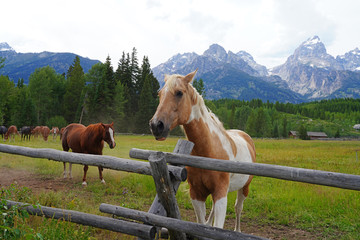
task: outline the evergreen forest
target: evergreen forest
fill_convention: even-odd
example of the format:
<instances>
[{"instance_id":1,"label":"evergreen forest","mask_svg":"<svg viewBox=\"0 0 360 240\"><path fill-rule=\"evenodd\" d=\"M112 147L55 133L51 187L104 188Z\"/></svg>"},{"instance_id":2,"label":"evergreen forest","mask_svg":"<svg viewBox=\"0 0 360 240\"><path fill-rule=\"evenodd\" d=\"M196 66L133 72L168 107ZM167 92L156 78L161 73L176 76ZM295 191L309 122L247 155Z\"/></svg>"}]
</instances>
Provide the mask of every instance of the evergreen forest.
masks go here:
<instances>
[{"instance_id":1,"label":"evergreen forest","mask_svg":"<svg viewBox=\"0 0 360 240\"><path fill-rule=\"evenodd\" d=\"M144 56L140 64L137 55L137 51L134 47L131 53L123 53L116 70L112 67L110 55L104 63L97 63L85 74L82 68L79 57L75 57L74 61L66 73L60 74L50 67L45 67L37 69L30 75L29 84L25 85L23 79L18 80L17 85L7 76L0 75L0 125L10 126L15 124L19 129L23 126L33 126L42 125L63 127L70 123L76 122L86 125L99 122L108 123L114 122L116 132L146 134L150 133L148 123L157 108L159 83L153 75L148 57ZM232 128L244 130L254 137L279 138L287 138L289 130L325 132L329 137L360 137L360 132L352 127L360 122L360 99L343 98L297 104L263 101L259 99L245 101L229 99L211 100L204 100L209 109L217 115L227 129ZM195 79L193 85L206 99L206 88L202 79ZM177 128L173 130L172 135L182 135L181 129ZM3 65L4 59L0 59L0 69Z\"/></svg>"}]
</instances>

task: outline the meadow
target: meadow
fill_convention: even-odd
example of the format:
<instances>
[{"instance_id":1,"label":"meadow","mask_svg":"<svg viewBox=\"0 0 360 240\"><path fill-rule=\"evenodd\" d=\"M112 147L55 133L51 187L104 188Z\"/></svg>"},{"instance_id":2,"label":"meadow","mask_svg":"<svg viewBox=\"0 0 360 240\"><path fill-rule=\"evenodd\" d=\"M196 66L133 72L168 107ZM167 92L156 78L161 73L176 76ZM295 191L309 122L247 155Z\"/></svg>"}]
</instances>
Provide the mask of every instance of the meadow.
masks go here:
<instances>
[{"instance_id":1,"label":"meadow","mask_svg":"<svg viewBox=\"0 0 360 240\"><path fill-rule=\"evenodd\" d=\"M242 218L242 232L275 239L360 239L360 192L316 185L281 180L255 176L251 184L249 197L245 200ZM101 215L106 215L99 212L98 208L101 203L107 203L145 211L149 209L156 193L152 177L104 169L105 186L100 183L96 167L89 167L87 187L81 187L82 171L82 165L73 165L73 179L62 179L63 163L40 159L36 159L20 156L0 153L0 170L19 174L18 185L7 186L3 184L4 179L0 176L0 186L9 193L7 197L15 201L21 199L31 203L38 203L42 205L79 211ZM356 161L355 150L360 149L360 141L318 141L255 139L255 143L257 154L257 162L264 163L353 174L360 175L360 161ZM45 239L134 239L136 238L108 231L34 217L30 216L23 224L35 232L40 232ZM129 158L128 153L131 148L137 148L171 152L179 138L171 137L165 142L158 142L151 136L116 135L117 148L104 147L104 154L124 158ZM183 220L196 221L188 194L188 187L186 182L181 184L177 197ZM61 145L59 138L55 141L49 138L48 142L38 139L27 141L21 141L18 137L14 143L7 144L38 148L51 148L61 150ZM225 228L233 230L235 217L234 206L236 193L229 193L227 216ZM212 203L209 198L207 204L208 211ZM26 182L32 183L26 186Z\"/></svg>"}]
</instances>

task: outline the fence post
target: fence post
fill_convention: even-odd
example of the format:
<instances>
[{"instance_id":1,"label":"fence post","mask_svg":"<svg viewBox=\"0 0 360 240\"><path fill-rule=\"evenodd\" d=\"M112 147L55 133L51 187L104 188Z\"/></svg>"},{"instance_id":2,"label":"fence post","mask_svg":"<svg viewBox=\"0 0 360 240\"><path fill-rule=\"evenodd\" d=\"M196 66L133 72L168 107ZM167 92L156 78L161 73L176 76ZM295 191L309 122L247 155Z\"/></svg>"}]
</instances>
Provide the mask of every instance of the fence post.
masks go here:
<instances>
[{"instance_id":1,"label":"fence post","mask_svg":"<svg viewBox=\"0 0 360 240\"><path fill-rule=\"evenodd\" d=\"M173 151L173 153L186 154L190 154L193 148L194 145L195 144L189 141L179 139ZM148 212L148 213L152 213L161 216L166 216L166 212L164 208L159 199L158 194L156 194L155 198ZM175 195L180 185L181 181L177 180L170 174L172 185L174 189ZM141 240L140 238L137 240Z\"/></svg>"},{"instance_id":2,"label":"fence post","mask_svg":"<svg viewBox=\"0 0 360 240\"><path fill-rule=\"evenodd\" d=\"M180 212L176 199L174 190L171 182L170 177L165 158L165 154L161 152L157 152L150 155L149 160L152 172L152 175L156 186L156 190L160 200L167 213L167 216L172 218L181 219ZM175 240L179 239L180 240L185 240L187 236L183 233L171 230L169 230L170 238Z\"/></svg>"}]
</instances>

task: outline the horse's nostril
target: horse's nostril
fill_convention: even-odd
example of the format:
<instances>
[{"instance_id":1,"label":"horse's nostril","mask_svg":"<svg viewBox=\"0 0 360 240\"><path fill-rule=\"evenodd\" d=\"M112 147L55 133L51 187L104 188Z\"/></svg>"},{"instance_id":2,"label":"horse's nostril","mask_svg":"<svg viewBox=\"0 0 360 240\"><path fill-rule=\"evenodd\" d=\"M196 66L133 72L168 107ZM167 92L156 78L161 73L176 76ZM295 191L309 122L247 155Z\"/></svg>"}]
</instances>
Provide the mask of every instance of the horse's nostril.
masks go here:
<instances>
[{"instance_id":1,"label":"horse's nostril","mask_svg":"<svg viewBox=\"0 0 360 240\"><path fill-rule=\"evenodd\" d=\"M162 121L159 121L157 124L157 128L159 132L162 132L164 129L164 125Z\"/></svg>"}]
</instances>

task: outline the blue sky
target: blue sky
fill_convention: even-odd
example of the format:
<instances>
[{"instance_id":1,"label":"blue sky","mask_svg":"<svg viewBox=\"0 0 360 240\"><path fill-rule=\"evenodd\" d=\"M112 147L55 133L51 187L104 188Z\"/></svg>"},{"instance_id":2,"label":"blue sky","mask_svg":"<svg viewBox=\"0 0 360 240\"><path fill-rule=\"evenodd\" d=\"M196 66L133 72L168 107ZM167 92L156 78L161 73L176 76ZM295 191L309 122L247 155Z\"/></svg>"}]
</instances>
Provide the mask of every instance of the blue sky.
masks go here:
<instances>
[{"instance_id":1,"label":"blue sky","mask_svg":"<svg viewBox=\"0 0 360 240\"><path fill-rule=\"evenodd\" d=\"M291 53L304 41L314 35L318 35L330 54L334 56L341 55L360 46L360 14L360 0L344 0L340 1L330 0L253 0L249 1L229 0L218 1L208 0L184 0L180 1L140 0L133 1L111 0L96 1L92 0L32 0L13 0L1 3L1 19L0 42L7 42L18 52L39 52L43 51L60 52L72 52L82 56L103 61L110 55L115 69L123 51L131 52L133 47L137 48L140 61L143 55L148 56L152 67L164 62L177 53L194 52L201 54L212 44L216 43L233 52L244 50L251 54L257 62L270 68L282 64Z\"/></svg>"}]
</instances>

